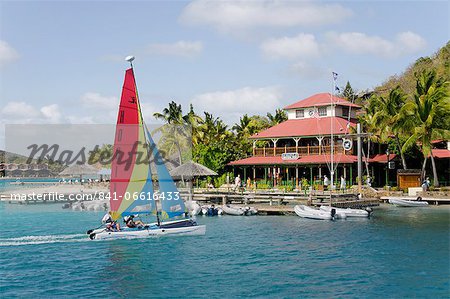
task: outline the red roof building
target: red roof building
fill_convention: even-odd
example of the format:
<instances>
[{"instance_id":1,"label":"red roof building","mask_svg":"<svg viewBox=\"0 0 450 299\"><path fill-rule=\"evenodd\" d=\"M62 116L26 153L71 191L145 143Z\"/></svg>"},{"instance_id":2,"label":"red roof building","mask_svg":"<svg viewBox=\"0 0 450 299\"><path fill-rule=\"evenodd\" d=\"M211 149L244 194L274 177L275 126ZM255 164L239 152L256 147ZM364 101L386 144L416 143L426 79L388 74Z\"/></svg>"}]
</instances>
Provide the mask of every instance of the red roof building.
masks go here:
<instances>
[{"instance_id":1,"label":"red roof building","mask_svg":"<svg viewBox=\"0 0 450 299\"><path fill-rule=\"evenodd\" d=\"M356 115L361 107L346 100L327 93L320 93L289 105L284 108L288 115L288 120L249 137L254 141L253 156L232 162L228 165L241 168L244 172L244 179L249 169L254 173L249 175L255 179L264 177L264 180L274 180L273 185L277 184L275 178L281 178L285 181L292 180L297 184L301 176L311 180L323 178L323 174L330 176L329 167L332 159L333 165L339 165L335 173L336 180L341 174L350 182L354 182L353 169L358 157L354 153L351 135L356 125ZM262 147L256 146L258 141L262 141L266 145ZM334 146L331 150L331 135L333 135ZM344 149L343 144L345 140L348 147ZM333 151L333 159L330 156Z\"/></svg>"},{"instance_id":2,"label":"red roof building","mask_svg":"<svg viewBox=\"0 0 450 299\"><path fill-rule=\"evenodd\" d=\"M349 107L360 108L361 107L348 101L342 98L336 96L329 93L319 93L285 107L284 110L288 110L300 108L306 108L324 106L328 106L332 101L336 105L341 106L345 106Z\"/></svg>"},{"instance_id":3,"label":"red roof building","mask_svg":"<svg viewBox=\"0 0 450 299\"><path fill-rule=\"evenodd\" d=\"M249 176L252 181L261 181L266 184L274 186L281 184L289 184L298 187L301 179L307 179L311 185L323 181L325 175L331 180L331 167L333 163L334 181L338 186L342 175L348 184L356 183L357 169L357 160L355 131L357 115L360 111L361 107L342 98L326 93L319 93L289 105L284 108L288 115L288 120L260 132L250 137L253 142L253 151L252 156L239 160L230 162L229 165L243 173L244 183ZM377 180L378 185L391 184L396 178L395 163L401 159L395 153L382 152L377 154L362 158L364 164L367 160L370 165L371 173ZM438 159L450 159L450 144L447 144L447 149L433 149L433 156ZM446 142L438 140L442 146Z\"/></svg>"}]
</instances>

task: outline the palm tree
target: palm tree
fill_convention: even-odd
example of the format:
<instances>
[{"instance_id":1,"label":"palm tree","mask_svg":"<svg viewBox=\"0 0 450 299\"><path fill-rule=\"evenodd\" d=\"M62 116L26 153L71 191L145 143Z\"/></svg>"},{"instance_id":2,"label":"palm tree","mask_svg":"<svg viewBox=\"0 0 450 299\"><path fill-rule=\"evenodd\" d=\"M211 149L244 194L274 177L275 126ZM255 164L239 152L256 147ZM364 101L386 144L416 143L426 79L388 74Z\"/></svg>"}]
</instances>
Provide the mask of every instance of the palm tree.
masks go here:
<instances>
[{"instance_id":1,"label":"palm tree","mask_svg":"<svg viewBox=\"0 0 450 299\"><path fill-rule=\"evenodd\" d=\"M162 113L157 112L152 115L157 119L163 120L164 121L169 124L179 125L184 123L184 121L182 113L182 108L180 104L179 106L176 102L172 101L173 102L169 103L169 107L163 109Z\"/></svg>"},{"instance_id":2,"label":"palm tree","mask_svg":"<svg viewBox=\"0 0 450 299\"><path fill-rule=\"evenodd\" d=\"M367 175L371 176L370 175L369 168L369 160L368 162L371 146L371 142L377 143L381 143L381 130L377 123L375 116L377 107L375 101L370 101L368 104L364 106L364 114L358 116L358 122L361 124L363 131L370 133L367 139L367 154L366 156L363 149L363 154L365 157L365 161L364 159ZM355 134L357 129L351 126L351 133Z\"/></svg>"},{"instance_id":3,"label":"palm tree","mask_svg":"<svg viewBox=\"0 0 450 299\"><path fill-rule=\"evenodd\" d=\"M419 142L424 158L422 169L422 178L425 177L425 169L428 157L431 158L434 181L434 186L439 186L438 176L432 150L432 140L443 138L444 139L450 138L450 101L449 82L443 82L437 79L435 71L424 71L417 76L416 87L416 91L413 97L405 104L401 110L402 119L405 120L405 128L409 128L412 133L403 146L403 151Z\"/></svg>"},{"instance_id":4,"label":"palm tree","mask_svg":"<svg viewBox=\"0 0 450 299\"><path fill-rule=\"evenodd\" d=\"M192 143L194 147L195 146L198 145L201 139L200 128L200 127L203 123L204 122L202 118L194 112L193 106L194 105L190 104L190 110L187 114L183 116L183 119L186 124L190 126L191 132Z\"/></svg>"},{"instance_id":5,"label":"palm tree","mask_svg":"<svg viewBox=\"0 0 450 299\"><path fill-rule=\"evenodd\" d=\"M271 113L267 113L267 117L270 123L270 126L273 126L282 122L286 121L288 118L287 114L284 110L280 109L276 109L275 113L273 116Z\"/></svg>"},{"instance_id":6,"label":"palm tree","mask_svg":"<svg viewBox=\"0 0 450 299\"><path fill-rule=\"evenodd\" d=\"M163 134L163 138L161 138L160 143L160 149L164 150L169 156L173 151L173 147L175 146L178 153L178 157L180 165L182 164L182 152L181 148L186 149L187 143L182 141L185 140L189 137L186 133L184 129L185 121L183 117L181 105L178 105L175 101L170 102L168 107L163 109L162 113L157 112L152 115L157 119L164 120L167 124L156 129L153 133L159 132Z\"/></svg>"},{"instance_id":7,"label":"palm tree","mask_svg":"<svg viewBox=\"0 0 450 299\"><path fill-rule=\"evenodd\" d=\"M256 115L250 117L246 114L240 118L239 123L235 124L231 129L236 133L237 137L243 140L257 133L263 129L268 127L269 125L267 118ZM277 116L281 119L282 115Z\"/></svg>"},{"instance_id":8,"label":"palm tree","mask_svg":"<svg viewBox=\"0 0 450 299\"><path fill-rule=\"evenodd\" d=\"M377 110L374 116L376 126L382 129L381 139L386 142L391 136L395 136L396 145L401 157L403 169L407 169L407 166L399 136L403 129L403 121L400 117L399 111L405 103L406 97L402 90L398 86L391 91L387 97L379 96L372 99L373 104Z\"/></svg>"}]
</instances>

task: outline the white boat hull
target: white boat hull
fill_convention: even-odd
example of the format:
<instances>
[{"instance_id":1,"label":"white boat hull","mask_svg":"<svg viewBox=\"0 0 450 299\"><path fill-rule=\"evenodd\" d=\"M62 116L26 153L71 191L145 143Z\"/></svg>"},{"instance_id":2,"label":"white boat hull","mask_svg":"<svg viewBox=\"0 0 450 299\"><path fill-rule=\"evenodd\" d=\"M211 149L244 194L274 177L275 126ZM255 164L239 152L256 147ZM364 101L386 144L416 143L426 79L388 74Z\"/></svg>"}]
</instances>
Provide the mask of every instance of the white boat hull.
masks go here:
<instances>
[{"instance_id":1,"label":"white boat hull","mask_svg":"<svg viewBox=\"0 0 450 299\"><path fill-rule=\"evenodd\" d=\"M308 207L304 205L296 205L294 208L295 213L300 217L304 218L320 220L332 220L333 218L331 215L331 211L330 213L318 210Z\"/></svg>"},{"instance_id":2,"label":"white boat hull","mask_svg":"<svg viewBox=\"0 0 450 299\"><path fill-rule=\"evenodd\" d=\"M87 233L90 239L110 239L133 238L140 238L153 236L170 235L204 235L206 232L206 225L197 225L174 227L164 227L160 228L156 222L145 225L143 229L132 229L125 227L120 229L122 231L109 231L104 227L93 230L89 230ZM175 225L178 223L182 223L190 220L176 220L172 221L163 222L161 226L166 226Z\"/></svg>"},{"instance_id":3,"label":"white boat hull","mask_svg":"<svg viewBox=\"0 0 450 299\"><path fill-rule=\"evenodd\" d=\"M240 216L244 215L244 210L240 208L237 208L229 206L224 205L222 208L225 214L229 215Z\"/></svg>"},{"instance_id":4,"label":"white boat hull","mask_svg":"<svg viewBox=\"0 0 450 299\"><path fill-rule=\"evenodd\" d=\"M229 215L240 216L244 216L242 215L249 216L255 215L258 213L257 209L256 209L252 207L236 207L224 205L222 207L224 213Z\"/></svg>"},{"instance_id":5,"label":"white boat hull","mask_svg":"<svg viewBox=\"0 0 450 299\"><path fill-rule=\"evenodd\" d=\"M357 209L345 208L347 209L342 208L338 208L327 206L322 206L324 205L320 206L320 210L327 212L331 212L331 209L335 209L337 215L345 214L347 218L348 217L365 217L365 218L369 217L369 212L365 210Z\"/></svg>"},{"instance_id":6,"label":"white boat hull","mask_svg":"<svg viewBox=\"0 0 450 299\"><path fill-rule=\"evenodd\" d=\"M141 238L167 235L176 236L180 235L184 236L193 235L205 235L206 231L206 225L198 225L196 226L185 227L171 228L144 229L138 230L124 230L116 232L107 231L106 229L99 233L94 234L91 238L96 240L115 239Z\"/></svg>"},{"instance_id":7,"label":"white boat hull","mask_svg":"<svg viewBox=\"0 0 450 299\"><path fill-rule=\"evenodd\" d=\"M399 207L421 207L428 206L428 202L424 201L416 201L401 199L389 199L389 203Z\"/></svg>"},{"instance_id":8,"label":"white boat hull","mask_svg":"<svg viewBox=\"0 0 450 299\"><path fill-rule=\"evenodd\" d=\"M195 201L187 201L185 204L189 211L189 213L191 217L196 216L200 213L202 209L201 208L199 204Z\"/></svg>"}]
</instances>

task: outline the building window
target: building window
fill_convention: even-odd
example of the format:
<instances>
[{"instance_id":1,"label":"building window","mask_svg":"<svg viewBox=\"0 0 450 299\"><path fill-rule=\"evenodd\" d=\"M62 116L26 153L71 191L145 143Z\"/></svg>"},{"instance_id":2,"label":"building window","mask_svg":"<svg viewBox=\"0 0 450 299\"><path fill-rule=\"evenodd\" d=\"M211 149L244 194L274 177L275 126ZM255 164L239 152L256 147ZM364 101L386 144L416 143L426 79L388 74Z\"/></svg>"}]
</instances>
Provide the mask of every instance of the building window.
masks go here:
<instances>
[{"instance_id":1,"label":"building window","mask_svg":"<svg viewBox=\"0 0 450 299\"><path fill-rule=\"evenodd\" d=\"M349 107L342 107L342 116L344 117L348 117L349 115Z\"/></svg>"},{"instance_id":2,"label":"building window","mask_svg":"<svg viewBox=\"0 0 450 299\"><path fill-rule=\"evenodd\" d=\"M301 110L296 110L296 118L303 118L304 116L304 111L303 109Z\"/></svg>"},{"instance_id":3,"label":"building window","mask_svg":"<svg viewBox=\"0 0 450 299\"><path fill-rule=\"evenodd\" d=\"M327 116L327 107L319 107L318 112L320 117L321 116Z\"/></svg>"}]
</instances>

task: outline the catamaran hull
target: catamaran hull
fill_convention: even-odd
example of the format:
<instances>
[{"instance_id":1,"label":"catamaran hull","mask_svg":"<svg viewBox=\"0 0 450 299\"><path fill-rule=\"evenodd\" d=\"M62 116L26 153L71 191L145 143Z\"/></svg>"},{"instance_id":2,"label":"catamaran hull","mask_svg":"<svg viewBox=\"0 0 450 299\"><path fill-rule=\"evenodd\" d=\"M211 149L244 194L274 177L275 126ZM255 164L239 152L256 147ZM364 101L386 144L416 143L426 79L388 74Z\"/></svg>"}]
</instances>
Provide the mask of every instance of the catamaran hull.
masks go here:
<instances>
[{"instance_id":1,"label":"catamaran hull","mask_svg":"<svg viewBox=\"0 0 450 299\"><path fill-rule=\"evenodd\" d=\"M147 229L138 230L132 231L123 231L113 232L104 230L98 233L93 232L89 237L94 240L117 239L142 238L148 237L163 236L167 235L176 236L180 235L184 236L193 235L205 235L206 231L206 225L196 225L198 226L183 227L169 228Z\"/></svg>"}]
</instances>

